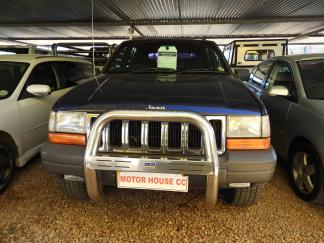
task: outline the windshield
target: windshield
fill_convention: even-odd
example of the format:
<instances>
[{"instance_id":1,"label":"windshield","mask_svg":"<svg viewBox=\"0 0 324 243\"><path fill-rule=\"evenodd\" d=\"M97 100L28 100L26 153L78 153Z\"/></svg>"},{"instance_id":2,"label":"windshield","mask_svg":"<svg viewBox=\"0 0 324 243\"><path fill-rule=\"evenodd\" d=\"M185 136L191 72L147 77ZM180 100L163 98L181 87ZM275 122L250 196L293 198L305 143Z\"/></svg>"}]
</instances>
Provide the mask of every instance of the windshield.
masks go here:
<instances>
[{"instance_id":1,"label":"windshield","mask_svg":"<svg viewBox=\"0 0 324 243\"><path fill-rule=\"evenodd\" d=\"M227 67L221 54L217 48L211 45L208 45L202 42L188 41L170 41L156 40L158 41L146 42L132 42L126 43L119 48L118 49L105 69L104 73L207 73L228 73Z\"/></svg>"},{"instance_id":2,"label":"windshield","mask_svg":"<svg viewBox=\"0 0 324 243\"><path fill-rule=\"evenodd\" d=\"M18 62L0 62L0 99L4 99L7 98L13 93L20 81L20 80L27 69L29 65L30 64Z\"/></svg>"},{"instance_id":3,"label":"windshield","mask_svg":"<svg viewBox=\"0 0 324 243\"><path fill-rule=\"evenodd\" d=\"M302 80L306 94L309 99L319 99L323 100L324 98L324 59L315 59L313 60L309 60L299 61L298 64Z\"/></svg>"}]
</instances>

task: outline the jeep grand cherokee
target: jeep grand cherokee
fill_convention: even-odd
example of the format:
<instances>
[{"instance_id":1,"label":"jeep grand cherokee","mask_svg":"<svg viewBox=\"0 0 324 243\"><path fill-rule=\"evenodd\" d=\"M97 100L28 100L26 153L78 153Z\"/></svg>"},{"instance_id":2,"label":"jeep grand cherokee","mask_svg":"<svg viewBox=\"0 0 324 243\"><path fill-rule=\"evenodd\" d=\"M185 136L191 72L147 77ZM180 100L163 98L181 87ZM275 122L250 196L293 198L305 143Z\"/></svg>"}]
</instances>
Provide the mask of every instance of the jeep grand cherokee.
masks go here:
<instances>
[{"instance_id":1,"label":"jeep grand cherokee","mask_svg":"<svg viewBox=\"0 0 324 243\"><path fill-rule=\"evenodd\" d=\"M185 192L194 187L205 188L207 206L215 205L219 189L221 189L227 202L236 205L249 205L255 203L265 183L272 178L276 163L276 155L270 143L269 119L263 103L237 79L233 75L221 52L214 42L198 40L147 39L126 41L121 44L106 64L102 74L92 80L77 87L62 98L54 105L49 122L49 140L42 150L42 160L45 167L49 172L60 176L65 193L72 198L100 200L103 185L112 185L121 188L164 190Z\"/></svg>"}]
</instances>

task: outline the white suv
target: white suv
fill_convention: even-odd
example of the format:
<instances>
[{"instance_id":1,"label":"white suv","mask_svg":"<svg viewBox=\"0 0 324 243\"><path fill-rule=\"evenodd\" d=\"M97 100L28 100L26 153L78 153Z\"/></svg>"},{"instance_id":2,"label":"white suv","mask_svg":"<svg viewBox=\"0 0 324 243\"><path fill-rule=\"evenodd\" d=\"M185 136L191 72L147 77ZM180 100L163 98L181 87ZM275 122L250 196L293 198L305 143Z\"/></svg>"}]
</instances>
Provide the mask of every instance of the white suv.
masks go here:
<instances>
[{"instance_id":1,"label":"white suv","mask_svg":"<svg viewBox=\"0 0 324 243\"><path fill-rule=\"evenodd\" d=\"M53 104L63 95L73 87L79 83L92 76L92 67L90 62L83 60L74 58L56 57L37 55L8 55L4 56L0 56L0 158L0 193L4 191L13 175L15 166L22 167L28 160L38 153L47 136L49 114Z\"/></svg>"}]
</instances>

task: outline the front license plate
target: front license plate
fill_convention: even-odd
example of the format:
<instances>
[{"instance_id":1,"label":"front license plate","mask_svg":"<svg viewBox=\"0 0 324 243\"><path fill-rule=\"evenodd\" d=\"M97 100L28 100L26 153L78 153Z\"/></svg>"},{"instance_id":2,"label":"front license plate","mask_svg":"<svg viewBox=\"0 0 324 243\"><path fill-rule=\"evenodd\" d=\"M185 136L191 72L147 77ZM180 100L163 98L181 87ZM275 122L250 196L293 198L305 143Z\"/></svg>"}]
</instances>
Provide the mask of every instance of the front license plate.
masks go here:
<instances>
[{"instance_id":1,"label":"front license plate","mask_svg":"<svg viewBox=\"0 0 324 243\"><path fill-rule=\"evenodd\" d=\"M184 192L188 192L188 183L189 181L188 176L184 176L180 174L174 174L154 173L132 172L117 172L117 184L118 188L144 189L153 190L173 191Z\"/></svg>"}]
</instances>

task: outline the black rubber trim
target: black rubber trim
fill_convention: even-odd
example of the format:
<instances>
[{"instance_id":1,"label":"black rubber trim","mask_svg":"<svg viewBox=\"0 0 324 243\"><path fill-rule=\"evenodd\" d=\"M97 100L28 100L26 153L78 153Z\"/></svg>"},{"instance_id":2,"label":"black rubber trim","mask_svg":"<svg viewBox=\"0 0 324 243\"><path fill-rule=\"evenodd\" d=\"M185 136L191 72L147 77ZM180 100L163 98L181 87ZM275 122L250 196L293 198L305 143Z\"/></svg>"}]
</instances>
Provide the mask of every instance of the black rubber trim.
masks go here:
<instances>
[{"instance_id":1,"label":"black rubber trim","mask_svg":"<svg viewBox=\"0 0 324 243\"><path fill-rule=\"evenodd\" d=\"M219 173L219 183L222 188L228 187L229 183L235 183L250 182L251 184L264 183L268 182L272 177L275 170L277 157L272 147L270 150L260 151L229 151L219 157L220 166ZM51 173L59 175L67 174L84 177L84 173L83 168L85 147L81 146L62 145L46 143L42 149L41 155L44 167ZM115 185L115 179L110 171L98 171L98 177L104 184L111 185ZM204 187L205 181L205 176L200 176L194 177L190 176L194 183L195 187Z\"/></svg>"},{"instance_id":2,"label":"black rubber trim","mask_svg":"<svg viewBox=\"0 0 324 243\"><path fill-rule=\"evenodd\" d=\"M47 142L42 148L41 152L41 156L44 167L51 173L60 175L67 174L79 176L84 178L84 172L83 165L84 161L85 147L83 146L66 145L52 144Z\"/></svg>"}]
</instances>

